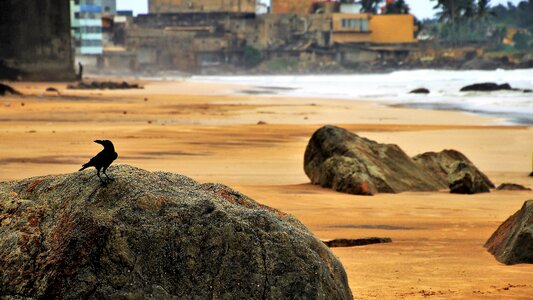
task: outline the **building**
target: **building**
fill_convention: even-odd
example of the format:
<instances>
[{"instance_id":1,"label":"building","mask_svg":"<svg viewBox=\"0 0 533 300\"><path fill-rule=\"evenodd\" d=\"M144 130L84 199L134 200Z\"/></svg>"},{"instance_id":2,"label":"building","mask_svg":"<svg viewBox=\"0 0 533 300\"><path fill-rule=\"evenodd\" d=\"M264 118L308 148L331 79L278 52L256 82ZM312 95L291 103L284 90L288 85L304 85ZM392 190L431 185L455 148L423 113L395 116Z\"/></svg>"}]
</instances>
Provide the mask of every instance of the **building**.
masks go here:
<instances>
[{"instance_id":1,"label":"building","mask_svg":"<svg viewBox=\"0 0 533 300\"><path fill-rule=\"evenodd\" d=\"M103 54L102 17L102 0L71 0L72 35L75 42L75 52L77 56L98 56Z\"/></svg>"},{"instance_id":2,"label":"building","mask_svg":"<svg viewBox=\"0 0 533 300\"><path fill-rule=\"evenodd\" d=\"M69 1L65 0L0 0L0 79L15 79L45 81L67 81L75 78L71 51Z\"/></svg>"},{"instance_id":3,"label":"building","mask_svg":"<svg viewBox=\"0 0 533 300\"><path fill-rule=\"evenodd\" d=\"M112 16L117 14L116 4L116 0L101 0L102 14L105 15Z\"/></svg>"},{"instance_id":4,"label":"building","mask_svg":"<svg viewBox=\"0 0 533 300\"><path fill-rule=\"evenodd\" d=\"M343 13L332 13L332 41L337 44L356 43L387 44L405 44L414 43L418 40L414 37L415 30L414 17L408 14L388 15L382 15Z\"/></svg>"},{"instance_id":5,"label":"building","mask_svg":"<svg viewBox=\"0 0 533 300\"><path fill-rule=\"evenodd\" d=\"M170 13L203 12L215 12L238 13L256 13L256 0L149 0L149 14Z\"/></svg>"},{"instance_id":6,"label":"building","mask_svg":"<svg viewBox=\"0 0 533 300\"><path fill-rule=\"evenodd\" d=\"M286 13L294 14L298 14L302 15L312 13L311 9L313 5L318 0L271 0L271 12L275 14L288 14Z\"/></svg>"}]
</instances>

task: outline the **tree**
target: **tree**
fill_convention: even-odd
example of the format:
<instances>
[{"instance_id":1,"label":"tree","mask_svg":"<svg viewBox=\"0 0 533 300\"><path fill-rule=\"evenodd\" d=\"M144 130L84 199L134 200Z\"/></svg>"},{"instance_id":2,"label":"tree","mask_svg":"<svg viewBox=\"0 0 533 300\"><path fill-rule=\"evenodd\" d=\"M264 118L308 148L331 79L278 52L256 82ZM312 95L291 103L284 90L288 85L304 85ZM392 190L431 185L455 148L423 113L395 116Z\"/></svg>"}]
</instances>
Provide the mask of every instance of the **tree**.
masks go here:
<instances>
[{"instance_id":1,"label":"tree","mask_svg":"<svg viewBox=\"0 0 533 300\"><path fill-rule=\"evenodd\" d=\"M406 4L404 0L399 0L393 1L389 0L386 4L385 9L383 13L386 14L408 14L410 9L408 5Z\"/></svg>"},{"instance_id":2,"label":"tree","mask_svg":"<svg viewBox=\"0 0 533 300\"><path fill-rule=\"evenodd\" d=\"M381 0L361 0L361 6L362 4L361 12L364 13L369 13L376 14L379 7L379 4L383 1Z\"/></svg>"},{"instance_id":3,"label":"tree","mask_svg":"<svg viewBox=\"0 0 533 300\"><path fill-rule=\"evenodd\" d=\"M513 37L513 40L515 44L514 47L518 50L528 50L530 47L529 43L530 37L525 33L521 32L517 32Z\"/></svg>"}]
</instances>

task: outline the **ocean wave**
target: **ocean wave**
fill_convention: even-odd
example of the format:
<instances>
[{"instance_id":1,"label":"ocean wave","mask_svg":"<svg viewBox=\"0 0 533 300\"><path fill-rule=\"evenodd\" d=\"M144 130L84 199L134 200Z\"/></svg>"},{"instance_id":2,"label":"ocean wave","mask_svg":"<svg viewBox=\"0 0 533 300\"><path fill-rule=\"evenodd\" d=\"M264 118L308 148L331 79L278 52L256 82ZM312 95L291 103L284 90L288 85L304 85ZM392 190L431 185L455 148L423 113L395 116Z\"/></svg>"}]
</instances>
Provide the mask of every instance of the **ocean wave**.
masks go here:
<instances>
[{"instance_id":1,"label":"ocean wave","mask_svg":"<svg viewBox=\"0 0 533 300\"><path fill-rule=\"evenodd\" d=\"M270 75L244 76L198 76L192 77L192 81L234 83L260 86L264 88L273 87L284 88L276 90L276 94L286 96L328 98L359 100L386 101L390 103L437 109L453 109L501 117L506 119L511 123L517 123L533 125L533 93L525 93L517 91L479 92L459 92L460 88L466 85L483 82L509 83L513 88L524 89L533 89L533 69L483 71L479 70L457 71L424 69L426 70L397 71L386 74L321 75L286 75L274 76ZM421 87L428 88L432 92L427 95L408 94L410 90Z\"/></svg>"}]
</instances>

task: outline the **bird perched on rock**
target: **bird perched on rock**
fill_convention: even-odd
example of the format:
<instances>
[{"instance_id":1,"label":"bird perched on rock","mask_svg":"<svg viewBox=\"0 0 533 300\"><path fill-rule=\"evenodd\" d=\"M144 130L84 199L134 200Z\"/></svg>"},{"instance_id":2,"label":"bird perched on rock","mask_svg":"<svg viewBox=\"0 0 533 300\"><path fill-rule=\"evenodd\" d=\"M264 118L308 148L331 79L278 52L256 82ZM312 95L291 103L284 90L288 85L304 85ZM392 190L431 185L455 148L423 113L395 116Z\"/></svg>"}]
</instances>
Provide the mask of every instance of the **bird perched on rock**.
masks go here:
<instances>
[{"instance_id":1,"label":"bird perched on rock","mask_svg":"<svg viewBox=\"0 0 533 300\"><path fill-rule=\"evenodd\" d=\"M107 168L109 167L114 160L118 158L118 154L115 151L114 146L111 141L107 140L95 140L94 142L102 145L105 148L100 152L88 162L82 165L82 168L78 171L81 171L91 166L95 167L97 171L97 175L101 181L102 185L106 185L110 181L115 180L109 177L106 173ZM107 181L104 181L100 175L100 170L103 169L103 174L107 177Z\"/></svg>"}]
</instances>

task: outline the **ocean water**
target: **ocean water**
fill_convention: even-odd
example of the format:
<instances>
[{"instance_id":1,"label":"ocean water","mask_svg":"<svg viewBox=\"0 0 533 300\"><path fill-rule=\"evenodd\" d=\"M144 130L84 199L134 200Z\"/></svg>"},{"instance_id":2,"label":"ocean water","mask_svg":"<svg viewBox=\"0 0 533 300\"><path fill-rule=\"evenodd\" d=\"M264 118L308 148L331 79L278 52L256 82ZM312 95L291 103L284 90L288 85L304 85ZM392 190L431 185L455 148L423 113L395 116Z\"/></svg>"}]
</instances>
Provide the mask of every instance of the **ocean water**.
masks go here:
<instances>
[{"instance_id":1,"label":"ocean water","mask_svg":"<svg viewBox=\"0 0 533 300\"><path fill-rule=\"evenodd\" d=\"M310 97L344 99L382 101L389 105L404 105L414 107L434 109L459 110L479 114L499 117L505 124L516 124L533 125L533 93L525 93L517 91L479 92L459 92L460 88L466 85L483 82L508 83L514 88L523 89L533 89L533 69L520 69L522 70L465 71L423 70L400 71L384 74L324 75L241 76L194 76L193 81L233 83L251 85L250 89L236 92L244 93L292 96L297 97ZM410 90L421 87L429 89L432 93L425 95L409 94Z\"/></svg>"}]
</instances>

